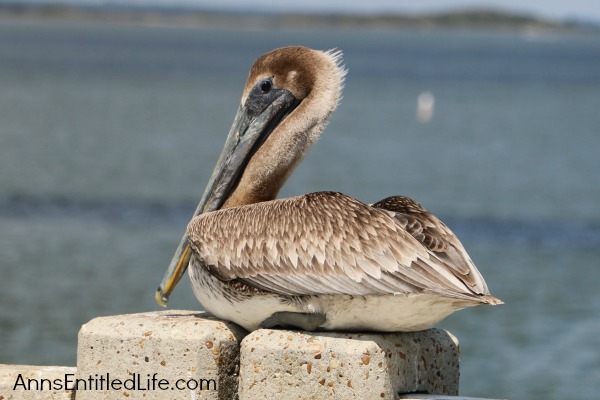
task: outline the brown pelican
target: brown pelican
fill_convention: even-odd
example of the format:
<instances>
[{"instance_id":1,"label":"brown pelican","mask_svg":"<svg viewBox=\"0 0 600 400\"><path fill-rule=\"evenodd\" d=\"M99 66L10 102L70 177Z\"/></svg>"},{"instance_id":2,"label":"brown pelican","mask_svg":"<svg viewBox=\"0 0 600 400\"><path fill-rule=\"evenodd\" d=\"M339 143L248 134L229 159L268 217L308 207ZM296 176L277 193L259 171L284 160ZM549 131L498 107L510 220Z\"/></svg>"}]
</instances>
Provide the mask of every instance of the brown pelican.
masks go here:
<instances>
[{"instance_id":1,"label":"brown pelican","mask_svg":"<svg viewBox=\"0 0 600 400\"><path fill-rule=\"evenodd\" d=\"M249 330L265 327L293 327L309 330L415 331L428 328L456 310L481 304L501 304L489 292L484 280L459 241L446 225L414 201L404 196L392 196L370 206L340 193L322 192L275 200L278 191L323 130L339 101L345 74L340 51L318 51L302 47L287 47L274 50L260 57L251 68L241 99L241 103L221 155L195 214L156 294L156 301L163 306L187 267L195 294L203 307L217 317L234 322Z\"/></svg>"}]
</instances>

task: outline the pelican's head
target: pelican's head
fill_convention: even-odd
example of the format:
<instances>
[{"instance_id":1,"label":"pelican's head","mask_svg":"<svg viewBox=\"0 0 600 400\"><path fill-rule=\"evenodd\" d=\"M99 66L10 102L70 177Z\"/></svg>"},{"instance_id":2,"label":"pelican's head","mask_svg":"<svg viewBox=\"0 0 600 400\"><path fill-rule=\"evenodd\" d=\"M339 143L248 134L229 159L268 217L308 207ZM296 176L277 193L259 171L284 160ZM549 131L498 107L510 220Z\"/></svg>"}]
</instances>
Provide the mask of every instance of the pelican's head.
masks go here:
<instances>
[{"instance_id":1,"label":"pelican's head","mask_svg":"<svg viewBox=\"0 0 600 400\"><path fill-rule=\"evenodd\" d=\"M240 105L222 152L194 216L215 210L274 199L282 186L293 170L324 129L331 114L335 109L341 97L341 92L346 71L341 64L342 53L336 50L319 51L297 46L276 49L260 57L253 65L243 91ZM191 255L191 251L185 234L156 293L156 300L159 305L165 306L171 293L187 268Z\"/></svg>"}]
</instances>

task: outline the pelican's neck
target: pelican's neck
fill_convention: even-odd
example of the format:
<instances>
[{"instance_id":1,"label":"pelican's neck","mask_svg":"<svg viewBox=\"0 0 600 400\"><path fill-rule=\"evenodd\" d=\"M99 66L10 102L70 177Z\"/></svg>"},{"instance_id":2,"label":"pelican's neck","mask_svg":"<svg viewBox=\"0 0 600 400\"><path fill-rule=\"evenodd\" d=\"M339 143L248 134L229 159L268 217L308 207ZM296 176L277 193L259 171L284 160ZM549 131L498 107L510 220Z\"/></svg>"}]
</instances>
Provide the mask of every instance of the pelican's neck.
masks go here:
<instances>
[{"instance_id":1,"label":"pelican's neck","mask_svg":"<svg viewBox=\"0 0 600 400\"><path fill-rule=\"evenodd\" d=\"M307 93L301 97L301 102L272 132L262 145L256 151L245 168L238 184L224 204L222 208L227 208L267 201L275 199L282 186L322 132L341 97L341 92L346 71L341 64L341 52L337 51L322 52L311 50L312 54L310 68L294 68L289 65L290 71L281 75L285 78L274 77L276 81L285 82L285 87L300 87L302 82L310 82L309 86L305 84L299 92ZM308 79L302 74L308 74Z\"/></svg>"},{"instance_id":2,"label":"pelican's neck","mask_svg":"<svg viewBox=\"0 0 600 400\"><path fill-rule=\"evenodd\" d=\"M310 101L306 99L307 103L303 102L285 119L279 125L250 159L242 174L239 182L224 204L222 208L228 208L274 200L290 175L313 143L307 140L307 133L316 130L322 130L325 122L306 124L299 123L307 120L301 116L310 110Z\"/></svg>"},{"instance_id":3,"label":"pelican's neck","mask_svg":"<svg viewBox=\"0 0 600 400\"><path fill-rule=\"evenodd\" d=\"M225 202L222 208L230 208L250 204L274 200L285 181L278 184L275 182L272 184L269 183L274 179L263 179L262 181L251 184L248 184L242 181L240 183Z\"/></svg>"}]
</instances>

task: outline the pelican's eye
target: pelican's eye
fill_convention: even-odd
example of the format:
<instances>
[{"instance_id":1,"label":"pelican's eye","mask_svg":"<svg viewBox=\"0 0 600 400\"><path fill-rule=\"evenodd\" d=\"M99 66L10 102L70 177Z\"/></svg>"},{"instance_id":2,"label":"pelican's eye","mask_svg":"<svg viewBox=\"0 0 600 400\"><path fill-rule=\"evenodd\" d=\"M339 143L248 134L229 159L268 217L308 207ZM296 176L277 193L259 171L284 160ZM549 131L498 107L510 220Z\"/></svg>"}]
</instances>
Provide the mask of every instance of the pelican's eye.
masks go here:
<instances>
[{"instance_id":1,"label":"pelican's eye","mask_svg":"<svg viewBox=\"0 0 600 400\"><path fill-rule=\"evenodd\" d=\"M264 79L260 84L260 88L263 94L269 93L273 85L271 79Z\"/></svg>"}]
</instances>

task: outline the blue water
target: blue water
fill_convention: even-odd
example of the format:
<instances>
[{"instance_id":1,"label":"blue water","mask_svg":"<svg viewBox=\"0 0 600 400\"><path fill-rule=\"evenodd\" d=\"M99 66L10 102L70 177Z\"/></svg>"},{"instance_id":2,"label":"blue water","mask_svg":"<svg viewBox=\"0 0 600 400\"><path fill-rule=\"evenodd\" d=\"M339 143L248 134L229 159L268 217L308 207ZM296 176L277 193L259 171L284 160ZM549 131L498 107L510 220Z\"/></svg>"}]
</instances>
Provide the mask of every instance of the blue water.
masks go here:
<instances>
[{"instance_id":1,"label":"blue water","mask_svg":"<svg viewBox=\"0 0 600 400\"><path fill-rule=\"evenodd\" d=\"M282 191L282 197L320 190L339 190L370 203L391 194L408 194L446 221L461 239L495 294L507 304L466 310L449 317L440 326L453 332L461 342L461 391L462 395L520 399L593 399L600 391L600 206L600 40L599 36L476 32L227 30L20 23L0 22L0 303L0 363L75 365L77 330L95 316L155 310L154 293L213 167L238 104L249 66L260 54L279 46L292 44L343 49L348 72L343 101L325 133ZM436 102L432 121L423 125L415 119L416 99L423 90L433 92ZM196 309L198 305L185 278L172 297L171 308Z\"/></svg>"}]
</instances>

